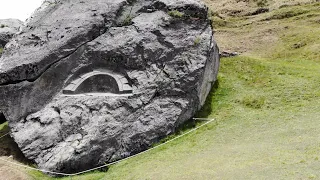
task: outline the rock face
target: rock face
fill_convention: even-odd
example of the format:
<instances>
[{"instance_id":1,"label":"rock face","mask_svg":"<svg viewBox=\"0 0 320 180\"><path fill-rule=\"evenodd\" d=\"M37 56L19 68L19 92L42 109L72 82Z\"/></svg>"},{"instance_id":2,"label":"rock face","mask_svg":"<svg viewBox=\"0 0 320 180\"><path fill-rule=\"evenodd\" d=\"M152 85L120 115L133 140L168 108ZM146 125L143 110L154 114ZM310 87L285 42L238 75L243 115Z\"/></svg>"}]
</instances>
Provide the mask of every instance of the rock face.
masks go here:
<instances>
[{"instance_id":1,"label":"rock face","mask_svg":"<svg viewBox=\"0 0 320 180\"><path fill-rule=\"evenodd\" d=\"M1 19L0 22L0 48L3 48L9 41L13 36L13 35L17 33L23 25L23 22L17 19Z\"/></svg>"},{"instance_id":2,"label":"rock face","mask_svg":"<svg viewBox=\"0 0 320 180\"><path fill-rule=\"evenodd\" d=\"M216 81L219 65L219 52L213 37L211 23L207 18L207 7L198 0L144 0L136 1L114 0L73 0L46 2L30 19L20 34L9 42L0 61L0 109L9 121L12 136L27 158L35 162L42 169L61 172L76 172L127 157L144 150L162 138L174 132L177 127L192 117L203 105L212 85Z\"/></svg>"}]
</instances>

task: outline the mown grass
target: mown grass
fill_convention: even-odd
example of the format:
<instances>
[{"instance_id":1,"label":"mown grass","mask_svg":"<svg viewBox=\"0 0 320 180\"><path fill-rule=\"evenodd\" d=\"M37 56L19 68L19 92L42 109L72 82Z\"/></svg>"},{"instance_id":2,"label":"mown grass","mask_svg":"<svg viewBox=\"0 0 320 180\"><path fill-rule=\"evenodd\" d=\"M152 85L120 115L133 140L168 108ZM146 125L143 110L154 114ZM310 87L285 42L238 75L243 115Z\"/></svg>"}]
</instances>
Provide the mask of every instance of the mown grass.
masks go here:
<instances>
[{"instance_id":1,"label":"mown grass","mask_svg":"<svg viewBox=\"0 0 320 180\"><path fill-rule=\"evenodd\" d=\"M243 54L238 57L221 59L221 66L218 81L209 96L205 106L197 115L197 117L215 118L216 122L173 142L152 151L114 165L109 168L107 172L95 172L71 178L75 179L220 179L320 179L320 173L320 88L320 56L319 51L320 41L319 37L320 32L319 25L320 20L319 3L315 3L299 6L291 6L257 16L243 17L230 17L224 20L228 23L217 28L216 38L222 49L228 48L233 51L244 50ZM35 179L55 179L35 171L27 172ZM183 128L182 133L189 129ZM71 179L69 176L61 179ZM186 127L192 128L194 124Z\"/></svg>"}]
</instances>

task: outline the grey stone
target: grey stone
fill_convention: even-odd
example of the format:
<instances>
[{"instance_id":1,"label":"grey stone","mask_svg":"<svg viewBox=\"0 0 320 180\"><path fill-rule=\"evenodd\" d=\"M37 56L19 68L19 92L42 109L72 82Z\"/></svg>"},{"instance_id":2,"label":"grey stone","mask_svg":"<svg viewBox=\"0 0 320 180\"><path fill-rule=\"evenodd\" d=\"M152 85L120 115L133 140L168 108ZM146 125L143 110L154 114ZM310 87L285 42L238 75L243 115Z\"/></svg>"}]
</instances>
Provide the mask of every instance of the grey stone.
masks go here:
<instances>
[{"instance_id":1,"label":"grey stone","mask_svg":"<svg viewBox=\"0 0 320 180\"><path fill-rule=\"evenodd\" d=\"M213 84L216 80L219 66L219 50L214 40L211 23L207 18L208 8L198 0L144 0L136 1L114 0L72 0L70 1L53 1L43 4L27 22L20 33L9 42L0 61L0 110L8 120L12 136L26 157L36 163L41 169L69 173L84 170L133 155L146 149L164 137L175 132L177 127L191 118L202 107ZM172 11L180 11L182 17L171 17Z\"/></svg>"},{"instance_id":2,"label":"grey stone","mask_svg":"<svg viewBox=\"0 0 320 180\"><path fill-rule=\"evenodd\" d=\"M0 19L0 48L4 48L5 46L14 35L14 34L18 33L20 29L23 25L23 22L17 19Z\"/></svg>"},{"instance_id":3,"label":"grey stone","mask_svg":"<svg viewBox=\"0 0 320 180\"><path fill-rule=\"evenodd\" d=\"M232 57L237 56L240 54L237 52L223 51L220 53L220 57Z\"/></svg>"}]
</instances>

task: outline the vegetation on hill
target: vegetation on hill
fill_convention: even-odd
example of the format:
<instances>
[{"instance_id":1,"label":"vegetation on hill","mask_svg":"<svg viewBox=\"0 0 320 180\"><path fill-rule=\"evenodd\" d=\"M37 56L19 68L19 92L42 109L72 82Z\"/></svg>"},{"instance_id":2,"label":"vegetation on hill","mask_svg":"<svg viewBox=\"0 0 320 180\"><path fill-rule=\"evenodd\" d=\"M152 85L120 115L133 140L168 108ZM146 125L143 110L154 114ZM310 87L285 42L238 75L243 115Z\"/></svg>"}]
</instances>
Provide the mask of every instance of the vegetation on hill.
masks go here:
<instances>
[{"instance_id":1,"label":"vegetation on hill","mask_svg":"<svg viewBox=\"0 0 320 180\"><path fill-rule=\"evenodd\" d=\"M320 179L320 143L319 139L320 119L320 30L320 3L309 0L281 0L277 1L235 0L205 0L211 8L213 24L216 29L215 37L221 50L241 52L239 57L227 58L222 58L219 80L209 97L205 106L197 116L202 117L215 118L216 122L173 142L144 154L122 162L112 166L105 172L98 171L73 178L74 179ZM38 172L19 169L23 172L28 172L26 176L36 179L54 179ZM261 7L269 8L269 12L250 15ZM6 126L0 128L0 135L6 131ZM61 179L71 179L67 177Z\"/></svg>"}]
</instances>

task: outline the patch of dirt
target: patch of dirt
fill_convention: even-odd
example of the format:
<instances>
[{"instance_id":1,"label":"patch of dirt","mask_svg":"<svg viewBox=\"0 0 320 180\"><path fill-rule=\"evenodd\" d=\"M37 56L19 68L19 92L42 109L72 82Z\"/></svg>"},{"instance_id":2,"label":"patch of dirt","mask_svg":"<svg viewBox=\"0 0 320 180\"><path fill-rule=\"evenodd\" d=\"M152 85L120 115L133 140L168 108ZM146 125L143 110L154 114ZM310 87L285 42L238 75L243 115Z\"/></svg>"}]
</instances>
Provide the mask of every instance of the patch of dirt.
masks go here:
<instances>
[{"instance_id":1,"label":"patch of dirt","mask_svg":"<svg viewBox=\"0 0 320 180\"><path fill-rule=\"evenodd\" d=\"M251 11L252 11L253 8L251 7L250 6L248 2L233 0L204 0L204 2L208 5L211 10L218 13L222 15L234 16L238 15L242 15L246 14Z\"/></svg>"},{"instance_id":2,"label":"patch of dirt","mask_svg":"<svg viewBox=\"0 0 320 180\"><path fill-rule=\"evenodd\" d=\"M0 156L8 156L12 153L9 153L12 151L8 148L2 147L0 145Z\"/></svg>"},{"instance_id":3,"label":"patch of dirt","mask_svg":"<svg viewBox=\"0 0 320 180\"><path fill-rule=\"evenodd\" d=\"M20 167L15 166L1 160L0 161L0 179L3 180L31 180L32 178L28 175L26 171ZM5 159L11 161L12 161L10 157L5 156L1 156L0 158Z\"/></svg>"},{"instance_id":4,"label":"patch of dirt","mask_svg":"<svg viewBox=\"0 0 320 180\"><path fill-rule=\"evenodd\" d=\"M232 29L230 29L225 31L223 30L219 31L219 29L215 34L215 38L217 42L219 45L220 51L226 51L237 52L241 54L243 54L255 52L267 47L269 47L271 43L272 44L276 43L279 39L276 33L277 29L262 29L256 28L258 29L254 30L250 33L249 34L245 32L245 30L239 32Z\"/></svg>"},{"instance_id":5,"label":"patch of dirt","mask_svg":"<svg viewBox=\"0 0 320 180\"><path fill-rule=\"evenodd\" d=\"M29 180L33 179L28 175L28 171L24 168L5 162L8 161L20 164L32 164L31 162L26 159L14 141L10 136L11 135L7 135L5 136L4 136L0 139L0 180ZM1 136L9 132L9 128L8 125L2 125L0 129L0 136ZM7 160L5 161L1 160L2 159Z\"/></svg>"},{"instance_id":6,"label":"patch of dirt","mask_svg":"<svg viewBox=\"0 0 320 180\"><path fill-rule=\"evenodd\" d=\"M256 2L252 0L203 0L209 7L212 11L216 12L222 15L233 16L242 16L255 11L260 8L264 8L268 7L271 10L277 9L289 6L312 3L316 1L314 0L268 0L268 4L267 2L265 7L260 7L258 6L257 2Z\"/></svg>"}]
</instances>

